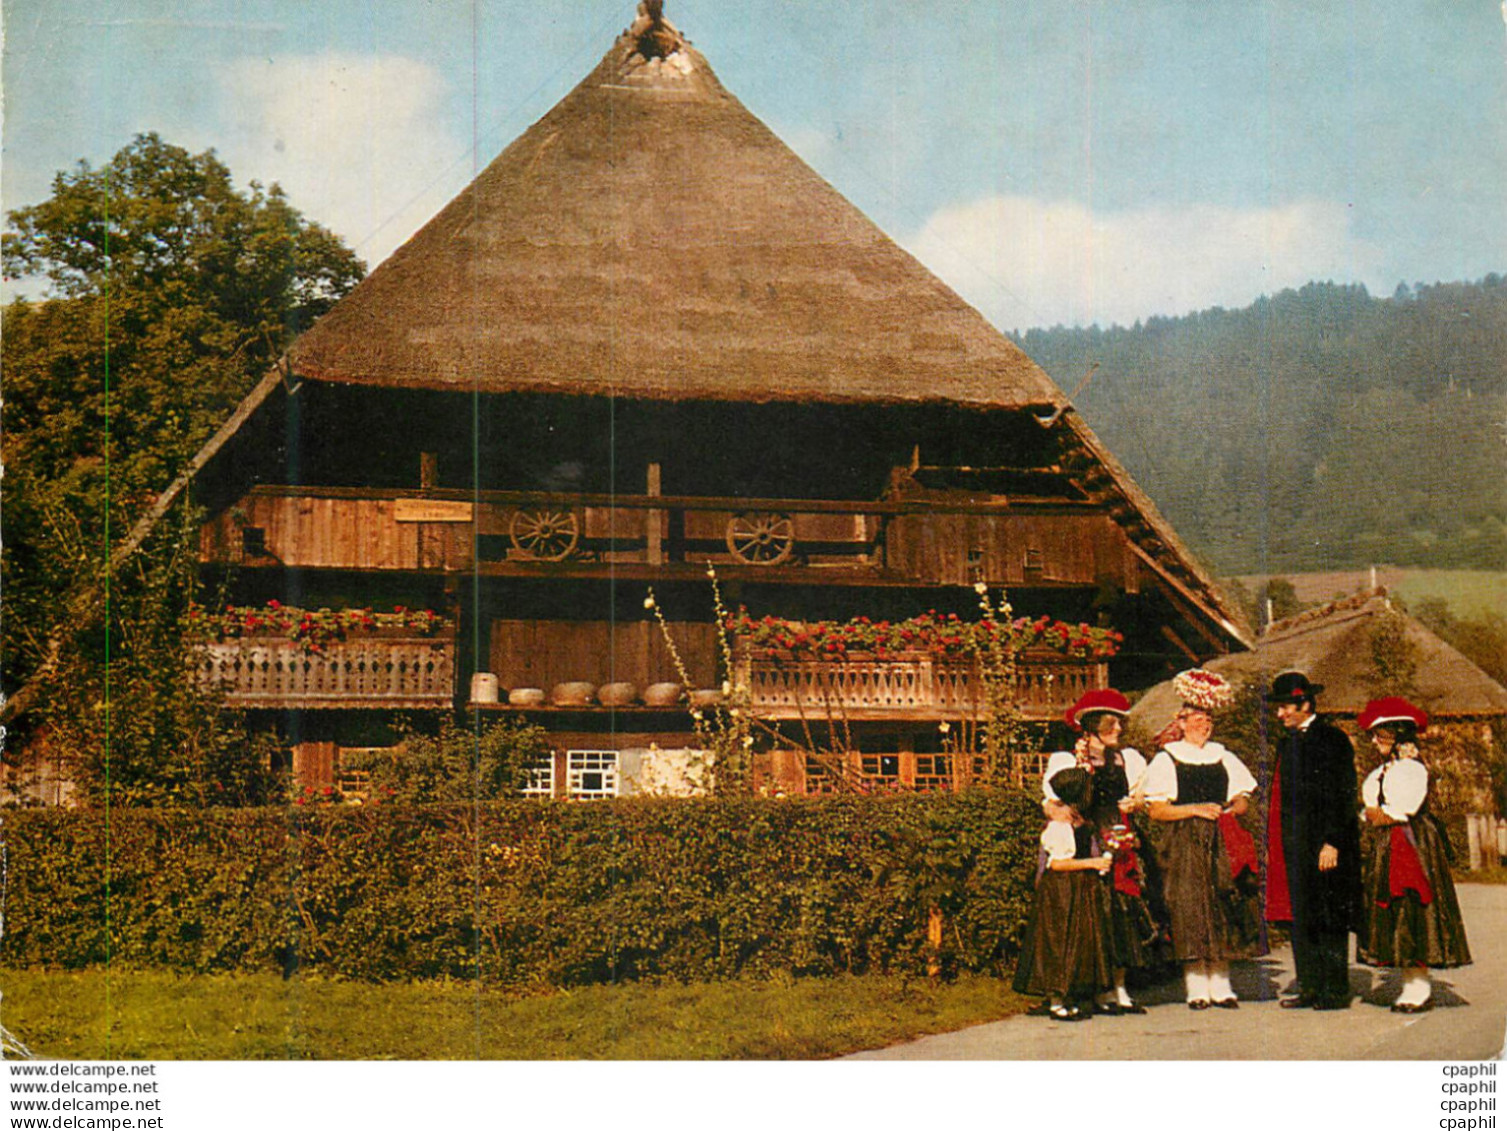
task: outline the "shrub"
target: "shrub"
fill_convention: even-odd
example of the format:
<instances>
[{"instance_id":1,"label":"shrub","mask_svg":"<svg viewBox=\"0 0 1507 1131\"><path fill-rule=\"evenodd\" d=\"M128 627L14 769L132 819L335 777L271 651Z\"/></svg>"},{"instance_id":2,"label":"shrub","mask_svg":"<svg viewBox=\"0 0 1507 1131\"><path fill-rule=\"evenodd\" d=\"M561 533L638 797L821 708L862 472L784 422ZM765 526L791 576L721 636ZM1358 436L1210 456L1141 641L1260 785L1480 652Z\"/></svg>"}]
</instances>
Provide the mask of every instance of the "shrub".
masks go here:
<instances>
[{"instance_id":1,"label":"shrub","mask_svg":"<svg viewBox=\"0 0 1507 1131\"><path fill-rule=\"evenodd\" d=\"M998 972L1011 960L1029 906L1040 812L1024 792L978 791L956 795L792 799L626 800L588 805L529 802L294 810L163 812L22 811L4 820L10 872L1 960L10 965L86 966L107 961L192 971L308 968L359 979L480 977L490 982L563 986L631 978L703 979L763 973L921 972L927 962L926 923L932 904L946 915L942 958L947 968Z\"/></svg>"},{"instance_id":2,"label":"shrub","mask_svg":"<svg viewBox=\"0 0 1507 1131\"><path fill-rule=\"evenodd\" d=\"M343 756L344 767L369 773L371 797L406 804L463 803L473 800L493 801L516 796L526 783L528 768L551 756L551 748L544 728L521 721L505 720L486 722L476 718L474 728L463 727L446 717L436 735L425 734L409 726L402 729L402 744L396 748L349 752Z\"/></svg>"}]
</instances>

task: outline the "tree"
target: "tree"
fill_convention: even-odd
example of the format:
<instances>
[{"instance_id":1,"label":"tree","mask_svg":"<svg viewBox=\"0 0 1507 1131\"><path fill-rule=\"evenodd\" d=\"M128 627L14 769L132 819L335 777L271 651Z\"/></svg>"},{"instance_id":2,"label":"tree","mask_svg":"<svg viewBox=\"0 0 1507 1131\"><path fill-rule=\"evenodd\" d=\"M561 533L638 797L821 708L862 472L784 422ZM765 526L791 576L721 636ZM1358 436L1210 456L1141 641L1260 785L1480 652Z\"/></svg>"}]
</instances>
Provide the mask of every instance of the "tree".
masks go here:
<instances>
[{"instance_id":1,"label":"tree","mask_svg":"<svg viewBox=\"0 0 1507 1131\"><path fill-rule=\"evenodd\" d=\"M5 690L10 694L43 665L53 685L29 724L76 743L83 759L114 758L117 769L139 762L144 782L179 754L193 761L215 744L187 690L181 619L197 588L195 517L185 504L166 517L123 572L110 552L297 333L359 281L365 266L330 231L303 218L277 187L236 190L227 167L210 152L196 155L144 133L97 170L85 162L55 178L47 201L10 212L1 247L6 277L45 281L45 298L7 304L0 352L6 386L1 422L6 479L0 633ZM117 722L107 744L89 711ZM81 782L104 782L106 774L85 768ZM170 703L161 696L174 687L182 693Z\"/></svg>"},{"instance_id":2,"label":"tree","mask_svg":"<svg viewBox=\"0 0 1507 1131\"><path fill-rule=\"evenodd\" d=\"M1285 577L1271 577L1258 590L1256 599L1258 604L1259 622L1263 624L1282 620L1295 615L1308 606L1299 600L1293 583ZM1266 617L1269 609L1270 617Z\"/></svg>"}]
</instances>

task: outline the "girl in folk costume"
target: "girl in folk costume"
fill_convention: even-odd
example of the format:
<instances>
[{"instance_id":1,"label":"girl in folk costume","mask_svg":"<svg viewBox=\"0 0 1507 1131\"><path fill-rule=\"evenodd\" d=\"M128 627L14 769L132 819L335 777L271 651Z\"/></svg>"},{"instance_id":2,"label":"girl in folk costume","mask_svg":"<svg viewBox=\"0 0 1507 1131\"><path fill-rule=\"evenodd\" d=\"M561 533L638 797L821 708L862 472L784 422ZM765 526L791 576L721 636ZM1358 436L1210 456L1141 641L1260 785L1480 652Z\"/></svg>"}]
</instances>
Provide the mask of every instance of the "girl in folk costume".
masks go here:
<instances>
[{"instance_id":1,"label":"girl in folk costume","mask_svg":"<svg viewBox=\"0 0 1507 1131\"><path fill-rule=\"evenodd\" d=\"M1053 781L1059 803L1041 836L1042 859L1037 881L1035 899L1023 940L1013 987L1018 993L1048 997L1047 1015L1055 1020L1076 1021L1090 1018L1094 997L1113 987L1112 956L1110 950L1107 874L1113 866L1109 855L1097 851L1093 827L1084 816L1092 797L1092 783L1088 773L1074 767L1060 772Z\"/></svg>"},{"instance_id":2,"label":"girl in folk costume","mask_svg":"<svg viewBox=\"0 0 1507 1131\"><path fill-rule=\"evenodd\" d=\"M1254 839L1238 822L1258 784L1249 770L1230 750L1211 740L1214 710L1228 706L1234 697L1229 684L1216 673L1195 669L1178 674L1173 687L1183 704L1163 746L1148 767L1144 790L1153 824L1157 857L1163 873L1171 928L1173 957L1184 964L1186 999L1191 1009L1239 1008L1229 973L1229 961L1262 953L1258 899L1258 870Z\"/></svg>"},{"instance_id":3,"label":"girl in folk costume","mask_svg":"<svg viewBox=\"0 0 1507 1131\"><path fill-rule=\"evenodd\" d=\"M1138 841L1129 818L1144 805L1141 791L1147 763L1138 750L1120 746L1120 738L1130 705L1126 697L1112 689L1087 692L1064 716L1068 725L1082 732L1072 752L1057 752L1050 757L1043 778L1044 807L1050 818L1063 806L1054 784L1057 774L1077 768L1090 776L1091 794L1085 814L1102 850L1113 854L1110 875L1110 941L1115 987L1099 996L1095 1011L1111 1015L1146 1012L1130 998L1125 982L1127 968L1149 965L1156 927L1144 899L1145 878L1137 852Z\"/></svg>"},{"instance_id":4,"label":"girl in folk costume","mask_svg":"<svg viewBox=\"0 0 1507 1131\"><path fill-rule=\"evenodd\" d=\"M1391 1010L1404 1013L1419 1013L1432 1007L1429 967L1452 967L1470 964L1471 958L1451 876L1445 833L1428 810L1429 772L1419 757L1417 734L1429 723L1427 714L1403 698L1391 697L1369 702L1358 720L1384 761L1363 780L1361 792L1367 829L1363 850L1366 921L1358 943L1358 958L1369 965L1405 969L1403 989Z\"/></svg>"}]
</instances>

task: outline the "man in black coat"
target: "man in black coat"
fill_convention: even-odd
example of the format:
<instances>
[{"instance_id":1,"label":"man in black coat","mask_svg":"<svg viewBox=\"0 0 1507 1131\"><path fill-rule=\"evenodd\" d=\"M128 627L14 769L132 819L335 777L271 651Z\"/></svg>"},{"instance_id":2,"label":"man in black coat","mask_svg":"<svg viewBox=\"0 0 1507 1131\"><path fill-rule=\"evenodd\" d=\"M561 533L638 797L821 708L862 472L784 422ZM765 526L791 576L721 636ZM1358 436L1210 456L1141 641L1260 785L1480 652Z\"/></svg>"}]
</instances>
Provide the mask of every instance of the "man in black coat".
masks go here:
<instances>
[{"instance_id":1,"label":"man in black coat","mask_svg":"<svg viewBox=\"0 0 1507 1131\"><path fill-rule=\"evenodd\" d=\"M1343 731L1316 716L1315 696L1323 690L1298 672L1284 672L1275 678L1270 695L1284 730L1278 741L1275 778L1269 807L1267 919L1290 924L1297 979L1297 995L1280 1001L1283 1008L1344 1009L1351 1004L1348 976L1349 934L1360 925L1361 881L1356 772L1352 745Z\"/></svg>"}]
</instances>

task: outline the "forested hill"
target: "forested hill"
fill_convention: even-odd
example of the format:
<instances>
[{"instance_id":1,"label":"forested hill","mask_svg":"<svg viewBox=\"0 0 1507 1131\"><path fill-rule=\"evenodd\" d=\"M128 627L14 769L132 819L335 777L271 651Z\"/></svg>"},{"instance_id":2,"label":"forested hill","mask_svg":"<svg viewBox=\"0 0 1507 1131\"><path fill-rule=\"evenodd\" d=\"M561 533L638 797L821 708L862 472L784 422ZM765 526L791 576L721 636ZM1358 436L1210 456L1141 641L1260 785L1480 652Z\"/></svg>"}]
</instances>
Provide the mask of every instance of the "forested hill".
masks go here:
<instances>
[{"instance_id":1,"label":"forested hill","mask_svg":"<svg viewBox=\"0 0 1507 1131\"><path fill-rule=\"evenodd\" d=\"M1221 573L1262 573L1390 564L1507 570L1507 279L1493 273L1481 282L1402 287L1389 299L1372 298L1363 287L1315 283L1233 310L1217 308L1177 318L1155 318L1130 328L1030 330L1015 340L1069 392L1095 362L1099 368L1075 403L1085 418L1156 502L1186 541Z\"/></svg>"}]
</instances>

